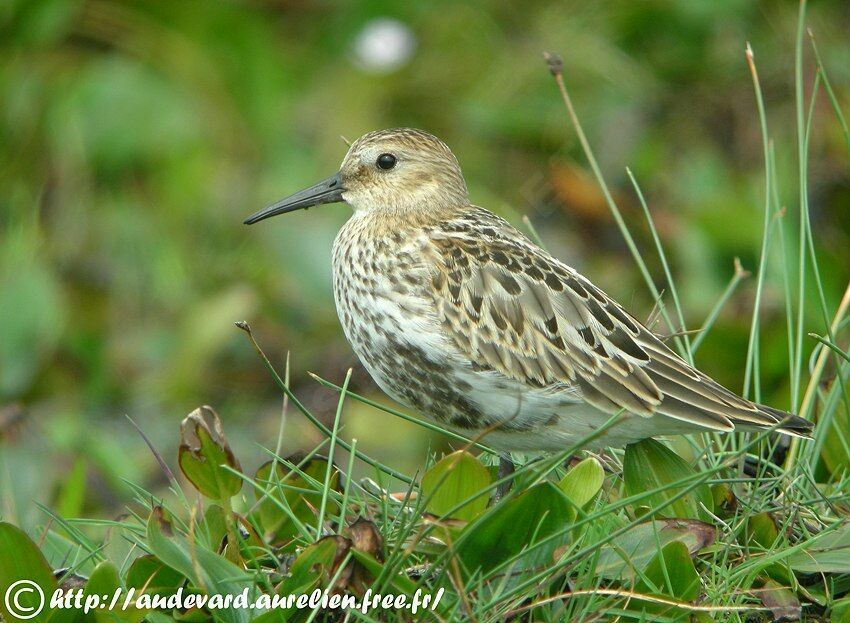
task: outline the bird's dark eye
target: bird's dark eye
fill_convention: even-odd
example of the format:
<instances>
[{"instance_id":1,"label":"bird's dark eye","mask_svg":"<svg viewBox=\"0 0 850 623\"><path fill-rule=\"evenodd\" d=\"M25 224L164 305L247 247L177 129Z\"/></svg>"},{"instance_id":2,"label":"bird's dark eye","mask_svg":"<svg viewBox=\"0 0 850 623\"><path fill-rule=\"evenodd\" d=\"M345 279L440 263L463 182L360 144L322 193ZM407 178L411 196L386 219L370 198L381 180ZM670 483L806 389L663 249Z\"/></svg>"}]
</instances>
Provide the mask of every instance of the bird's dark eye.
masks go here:
<instances>
[{"instance_id":1,"label":"bird's dark eye","mask_svg":"<svg viewBox=\"0 0 850 623\"><path fill-rule=\"evenodd\" d=\"M396 164L397 160L395 156L389 153L384 153L378 156L376 163L378 167L384 170L389 170L393 168Z\"/></svg>"}]
</instances>

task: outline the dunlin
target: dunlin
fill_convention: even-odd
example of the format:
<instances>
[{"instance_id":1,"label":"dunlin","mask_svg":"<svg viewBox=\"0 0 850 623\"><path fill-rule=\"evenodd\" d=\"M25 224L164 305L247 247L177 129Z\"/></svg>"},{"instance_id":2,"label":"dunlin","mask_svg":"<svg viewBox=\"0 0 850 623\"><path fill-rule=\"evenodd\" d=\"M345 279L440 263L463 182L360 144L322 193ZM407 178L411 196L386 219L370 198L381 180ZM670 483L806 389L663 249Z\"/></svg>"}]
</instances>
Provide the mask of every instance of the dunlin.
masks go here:
<instances>
[{"instance_id":1,"label":"dunlin","mask_svg":"<svg viewBox=\"0 0 850 623\"><path fill-rule=\"evenodd\" d=\"M326 203L346 202L354 211L337 236L333 248L334 295L339 316L349 343L379 386L394 399L470 437L486 432L484 442L502 450L559 451L595 432L617 412L625 415L595 439L595 446L621 446L649 437L704 431L756 430L771 427L788 435L807 436L811 423L795 415L741 398L681 359L664 342L580 273L547 253L499 216L470 203L466 184L455 156L441 140L425 132L411 129L391 129L366 134L351 145L338 173L251 216L244 223L251 224L268 217Z\"/></svg>"}]
</instances>

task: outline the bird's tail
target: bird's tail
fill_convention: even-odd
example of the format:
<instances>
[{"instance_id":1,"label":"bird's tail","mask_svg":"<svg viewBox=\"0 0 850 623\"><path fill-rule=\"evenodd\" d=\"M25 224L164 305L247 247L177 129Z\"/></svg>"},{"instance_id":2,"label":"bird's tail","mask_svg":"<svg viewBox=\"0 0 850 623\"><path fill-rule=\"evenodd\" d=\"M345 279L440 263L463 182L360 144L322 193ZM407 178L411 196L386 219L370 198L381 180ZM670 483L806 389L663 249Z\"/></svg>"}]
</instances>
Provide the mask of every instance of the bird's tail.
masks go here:
<instances>
[{"instance_id":1,"label":"bird's tail","mask_svg":"<svg viewBox=\"0 0 850 623\"><path fill-rule=\"evenodd\" d=\"M780 422L776 430L781 433L801 438L810 439L813 426L812 422L791 413L787 412L764 405L758 404L758 409L769 416L775 422Z\"/></svg>"}]
</instances>

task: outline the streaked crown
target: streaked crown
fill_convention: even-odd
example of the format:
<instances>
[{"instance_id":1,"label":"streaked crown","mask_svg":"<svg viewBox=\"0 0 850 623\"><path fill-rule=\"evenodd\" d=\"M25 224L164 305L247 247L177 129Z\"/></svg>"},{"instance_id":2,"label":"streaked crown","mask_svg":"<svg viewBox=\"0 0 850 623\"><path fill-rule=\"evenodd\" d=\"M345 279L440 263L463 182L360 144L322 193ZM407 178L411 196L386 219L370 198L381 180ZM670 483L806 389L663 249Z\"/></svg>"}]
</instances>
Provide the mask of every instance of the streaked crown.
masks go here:
<instances>
[{"instance_id":1,"label":"streaked crown","mask_svg":"<svg viewBox=\"0 0 850 623\"><path fill-rule=\"evenodd\" d=\"M356 210L397 212L443 210L469 204L467 187L456 158L446 144L435 136L419 130L402 128L371 132L357 139L351 146L339 169L343 188L342 198Z\"/></svg>"}]
</instances>

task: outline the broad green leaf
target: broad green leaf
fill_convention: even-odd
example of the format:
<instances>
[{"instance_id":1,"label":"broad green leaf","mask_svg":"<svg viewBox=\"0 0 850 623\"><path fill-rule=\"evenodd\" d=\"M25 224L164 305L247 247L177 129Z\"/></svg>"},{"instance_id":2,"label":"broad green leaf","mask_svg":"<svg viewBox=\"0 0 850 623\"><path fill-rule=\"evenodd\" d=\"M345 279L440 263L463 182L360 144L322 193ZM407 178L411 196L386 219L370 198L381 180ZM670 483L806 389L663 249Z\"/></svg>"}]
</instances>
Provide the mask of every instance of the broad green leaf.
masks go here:
<instances>
[{"instance_id":1,"label":"broad green leaf","mask_svg":"<svg viewBox=\"0 0 850 623\"><path fill-rule=\"evenodd\" d=\"M202 495L215 500L223 500L238 494L242 485L242 479L224 466L238 471L242 468L233 453L223 432L220 419L216 412L209 406L202 406L188 415L181 424L180 443L178 461L181 469L186 477Z\"/></svg>"},{"instance_id":2,"label":"broad green leaf","mask_svg":"<svg viewBox=\"0 0 850 623\"><path fill-rule=\"evenodd\" d=\"M850 623L850 597L845 597L836 601L832 605L830 615L830 623Z\"/></svg>"},{"instance_id":3,"label":"broad green leaf","mask_svg":"<svg viewBox=\"0 0 850 623\"><path fill-rule=\"evenodd\" d=\"M89 576L96 565L96 561L82 544L71 539L53 529L49 529L44 536L40 547L49 567L54 569L61 568L73 568L78 575Z\"/></svg>"},{"instance_id":4,"label":"broad green leaf","mask_svg":"<svg viewBox=\"0 0 850 623\"><path fill-rule=\"evenodd\" d=\"M215 620L206 610L197 607L184 611L173 611L171 614L174 620L183 623L210 623Z\"/></svg>"},{"instance_id":5,"label":"broad green leaf","mask_svg":"<svg viewBox=\"0 0 850 623\"><path fill-rule=\"evenodd\" d=\"M768 512L763 512L750 516L747 521L746 530L747 542L752 545L753 544L765 549L771 549L778 538L779 534L774 518Z\"/></svg>"},{"instance_id":6,"label":"broad green leaf","mask_svg":"<svg viewBox=\"0 0 850 623\"><path fill-rule=\"evenodd\" d=\"M199 541L189 542L183 535L178 533L167 512L161 507L155 507L148 521L147 528L147 544L154 555L167 565L187 577L196 586L209 594L238 594L245 588L254 586L251 577L244 571L220 555L204 547ZM245 609L228 608L217 612L219 617L228 623L246 623L250 618L251 612Z\"/></svg>"},{"instance_id":7,"label":"broad green leaf","mask_svg":"<svg viewBox=\"0 0 850 623\"><path fill-rule=\"evenodd\" d=\"M748 547L768 551L780 551L785 543L777 540L781 537L775 518L769 512L761 512L748 517L744 527L743 541ZM759 574L767 576L785 584L793 581L793 574L784 561L774 562L764 562L759 558L753 562L760 567Z\"/></svg>"},{"instance_id":8,"label":"broad green leaf","mask_svg":"<svg viewBox=\"0 0 850 623\"><path fill-rule=\"evenodd\" d=\"M602 487L604 480L604 470L600 462L595 457L588 457L577 464L568 471L558 485L562 492L579 507L583 507L593 499Z\"/></svg>"},{"instance_id":9,"label":"broad green leaf","mask_svg":"<svg viewBox=\"0 0 850 623\"><path fill-rule=\"evenodd\" d=\"M279 461L270 461L260 466L256 473L254 479L265 491L254 490L258 503L254 513L262 528L264 540L274 545L279 545L289 540L299 532L295 520L303 525L315 525L316 519L315 509L320 506L322 495L321 487L313 484L304 476ZM301 472L319 483L324 483L328 462L326 457L315 455L305 460L301 454L286 458L287 463L298 467ZM331 473L330 486L332 490L340 491L340 473L334 466ZM338 513L339 509L336 501L329 497L327 503L326 516L332 516Z\"/></svg>"},{"instance_id":10,"label":"broad green leaf","mask_svg":"<svg viewBox=\"0 0 850 623\"><path fill-rule=\"evenodd\" d=\"M647 439L627 446L623 462L623 473L626 496L632 496L658 489L661 489L640 502L640 506L654 508L671 499L694 484L693 480L684 486L672 487L671 485L696 473L691 466L671 450L659 442L652 439ZM656 516L697 519L702 518L707 514L700 506L705 506L709 511L713 511L713 501L710 489L706 484L700 484L658 512Z\"/></svg>"},{"instance_id":11,"label":"broad green leaf","mask_svg":"<svg viewBox=\"0 0 850 623\"><path fill-rule=\"evenodd\" d=\"M767 580L761 588L758 593L764 605L770 609L774 621L799 621L802 613L802 607L796 595L788 588L772 580Z\"/></svg>"},{"instance_id":12,"label":"broad green leaf","mask_svg":"<svg viewBox=\"0 0 850 623\"><path fill-rule=\"evenodd\" d=\"M563 493L552 483L542 482L515 498L509 499L495 506L464 529L457 547L458 556L471 573L480 568L486 572L523 552L528 552L511 563L514 569L529 568L552 564L554 551L568 541L572 505ZM538 547L534 545L550 535L554 537Z\"/></svg>"},{"instance_id":13,"label":"broad green leaf","mask_svg":"<svg viewBox=\"0 0 850 623\"><path fill-rule=\"evenodd\" d=\"M203 537L210 550L219 551L226 536L227 532L227 525L224 510L219 504L211 504L206 509L203 520L198 527L196 534Z\"/></svg>"},{"instance_id":14,"label":"broad green leaf","mask_svg":"<svg viewBox=\"0 0 850 623\"><path fill-rule=\"evenodd\" d=\"M698 596L700 589L700 579L694 565L687 547L682 541L675 540L667 544L652 559L643 572L644 578L653 584L661 594L667 595L681 601L691 602ZM642 579L636 587L639 592L653 591L648 582Z\"/></svg>"},{"instance_id":15,"label":"broad green leaf","mask_svg":"<svg viewBox=\"0 0 850 623\"><path fill-rule=\"evenodd\" d=\"M737 505L737 501L732 488L728 483L720 483L710 487L714 510L722 517L727 517L733 514Z\"/></svg>"},{"instance_id":16,"label":"broad green leaf","mask_svg":"<svg viewBox=\"0 0 850 623\"><path fill-rule=\"evenodd\" d=\"M802 573L850 573L850 523L846 523L836 529L819 536L814 537L809 546L789 557L788 562L792 570Z\"/></svg>"},{"instance_id":17,"label":"broad green leaf","mask_svg":"<svg viewBox=\"0 0 850 623\"><path fill-rule=\"evenodd\" d=\"M251 623L286 623L292 620L297 620L292 617L292 612L281 608L274 608L252 619Z\"/></svg>"},{"instance_id":18,"label":"broad green leaf","mask_svg":"<svg viewBox=\"0 0 850 623\"><path fill-rule=\"evenodd\" d=\"M44 557L35 544L22 530L6 522L0 522L0 591L0 612L5 620L11 623L25 620L34 621L38 623L68 621L75 619L75 613L69 610L56 609L53 613L48 606L51 597L59 585ZM7 607L7 596L10 606L20 614L24 614L26 618L17 618ZM39 614L33 614L40 609Z\"/></svg>"},{"instance_id":19,"label":"broad green leaf","mask_svg":"<svg viewBox=\"0 0 850 623\"><path fill-rule=\"evenodd\" d=\"M422 479L422 492L426 500L426 509L434 515L443 516L463 502L467 503L452 512L451 518L470 521L486 509L489 496L487 489L492 481L489 470L471 454L465 451L458 451L446 456L426 471Z\"/></svg>"},{"instance_id":20,"label":"broad green leaf","mask_svg":"<svg viewBox=\"0 0 850 623\"><path fill-rule=\"evenodd\" d=\"M84 588L84 595L94 595L102 598L109 597L101 603L111 604L116 592L122 588L117 567L110 561L103 561L93 571ZM144 619L146 613L131 606L126 609L122 608L125 594L121 591L113 608L99 608L93 612L96 623L138 623Z\"/></svg>"},{"instance_id":21,"label":"broad green leaf","mask_svg":"<svg viewBox=\"0 0 850 623\"><path fill-rule=\"evenodd\" d=\"M128 588L134 588L138 591L163 596L168 596L175 593L184 580L184 576L172 568L166 565L153 555L146 555L135 559L128 569L126 576L126 584Z\"/></svg>"},{"instance_id":22,"label":"broad green leaf","mask_svg":"<svg viewBox=\"0 0 850 623\"><path fill-rule=\"evenodd\" d=\"M303 549L293 563L288 576L278 586L276 590L278 596L307 594L320 587L325 587L333 576L336 568L341 562L350 548L350 542L342 536L332 535L323 538ZM296 611L294 605L292 609L280 609L281 614L288 616Z\"/></svg>"},{"instance_id":23,"label":"broad green leaf","mask_svg":"<svg viewBox=\"0 0 850 623\"><path fill-rule=\"evenodd\" d=\"M595 574L604 578L620 580L635 578L637 569L645 569L653 558L668 544L677 541L684 544L689 554L693 555L704 547L713 543L716 537L716 531L710 524L693 520L665 519L640 523L601 548L596 561Z\"/></svg>"}]
</instances>

